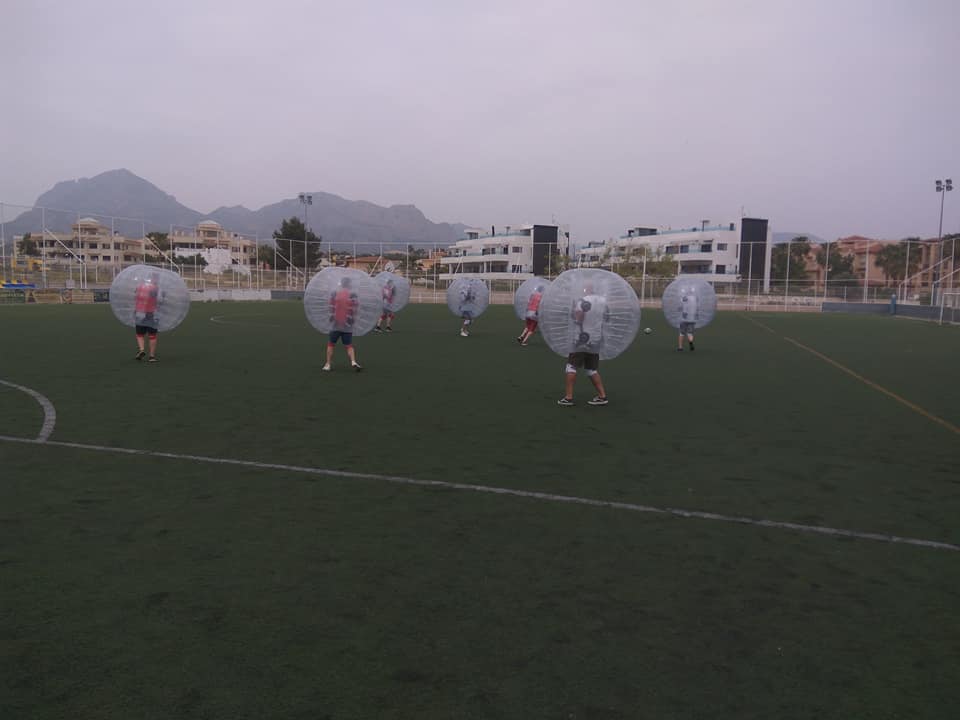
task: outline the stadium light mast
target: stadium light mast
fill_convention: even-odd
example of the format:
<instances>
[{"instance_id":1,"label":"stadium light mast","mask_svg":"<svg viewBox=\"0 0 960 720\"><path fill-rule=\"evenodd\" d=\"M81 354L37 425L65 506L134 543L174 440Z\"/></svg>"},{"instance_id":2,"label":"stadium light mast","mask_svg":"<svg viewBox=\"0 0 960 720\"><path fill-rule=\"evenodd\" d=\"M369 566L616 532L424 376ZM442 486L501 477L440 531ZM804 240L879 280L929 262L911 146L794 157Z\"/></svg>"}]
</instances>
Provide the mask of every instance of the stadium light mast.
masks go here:
<instances>
[{"instance_id":1,"label":"stadium light mast","mask_svg":"<svg viewBox=\"0 0 960 720\"><path fill-rule=\"evenodd\" d=\"M943 251L942 228L944 204L946 193L953 190L952 179L946 178L943 182L939 179L935 180L935 191L941 194L941 204L939 217L938 236L939 259L937 263L932 286L931 299L931 305L936 305L936 296L937 286L942 271L939 267L943 261Z\"/></svg>"},{"instance_id":2,"label":"stadium light mast","mask_svg":"<svg viewBox=\"0 0 960 720\"><path fill-rule=\"evenodd\" d=\"M308 252L308 206L313 205L313 195L300 192L298 196L300 202L303 206L304 210L304 288L306 288L307 278ZM292 261L292 246L291 248L291 263Z\"/></svg>"}]
</instances>

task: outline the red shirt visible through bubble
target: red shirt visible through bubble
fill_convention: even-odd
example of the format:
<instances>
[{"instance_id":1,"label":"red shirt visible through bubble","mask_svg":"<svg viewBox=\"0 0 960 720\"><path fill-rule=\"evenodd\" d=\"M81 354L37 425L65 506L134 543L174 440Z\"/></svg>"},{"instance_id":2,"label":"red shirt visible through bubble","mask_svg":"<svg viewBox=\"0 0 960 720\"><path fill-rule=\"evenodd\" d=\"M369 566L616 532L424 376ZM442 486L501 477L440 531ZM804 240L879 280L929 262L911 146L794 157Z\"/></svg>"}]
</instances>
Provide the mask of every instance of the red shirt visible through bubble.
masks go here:
<instances>
[{"instance_id":1,"label":"red shirt visible through bubble","mask_svg":"<svg viewBox=\"0 0 960 720\"><path fill-rule=\"evenodd\" d=\"M344 327L352 317L357 307L358 303L356 297L348 289L340 288L334 295L331 301L333 308L334 323L337 328Z\"/></svg>"},{"instance_id":2,"label":"red shirt visible through bubble","mask_svg":"<svg viewBox=\"0 0 960 720\"><path fill-rule=\"evenodd\" d=\"M156 311L158 302L158 289L156 285L149 283L142 283L137 287L135 297L135 311L141 313L152 313Z\"/></svg>"}]
</instances>

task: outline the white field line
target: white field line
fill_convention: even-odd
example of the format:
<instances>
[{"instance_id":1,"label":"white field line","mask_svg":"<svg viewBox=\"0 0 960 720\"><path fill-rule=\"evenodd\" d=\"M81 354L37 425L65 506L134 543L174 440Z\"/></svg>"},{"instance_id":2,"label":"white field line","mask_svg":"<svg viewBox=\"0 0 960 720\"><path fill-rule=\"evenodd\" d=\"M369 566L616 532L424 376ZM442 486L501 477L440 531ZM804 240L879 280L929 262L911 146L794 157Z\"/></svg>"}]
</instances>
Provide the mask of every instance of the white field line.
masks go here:
<instances>
[{"instance_id":1,"label":"white field line","mask_svg":"<svg viewBox=\"0 0 960 720\"><path fill-rule=\"evenodd\" d=\"M249 326L268 327L282 327L277 324L262 323L254 322L253 323L247 322L239 322L232 320L225 319L226 316L221 315L217 316L211 316L209 321L216 324L229 325ZM249 315L241 317L256 317L259 315Z\"/></svg>"},{"instance_id":2,"label":"white field line","mask_svg":"<svg viewBox=\"0 0 960 720\"><path fill-rule=\"evenodd\" d=\"M125 448L49 440L45 445L106 453L141 456L288 472L319 476L386 482L412 486L440 488L498 495L643 513L650 513L692 519L708 520L830 536L908 545L941 550L960 551L960 545L944 542L905 537L881 533L863 532L827 527L666 507L661 507L491 486L355 472L284 464ZM0 435L0 441L28 444L38 444L43 441Z\"/></svg>"},{"instance_id":3,"label":"white field line","mask_svg":"<svg viewBox=\"0 0 960 720\"><path fill-rule=\"evenodd\" d=\"M56 423L56 411L51 401L46 397L40 393L30 388L26 387L0 379L0 384L19 390L33 397L42 407L44 414L44 420L40 431L35 442L42 443L46 442L53 431Z\"/></svg>"}]
</instances>

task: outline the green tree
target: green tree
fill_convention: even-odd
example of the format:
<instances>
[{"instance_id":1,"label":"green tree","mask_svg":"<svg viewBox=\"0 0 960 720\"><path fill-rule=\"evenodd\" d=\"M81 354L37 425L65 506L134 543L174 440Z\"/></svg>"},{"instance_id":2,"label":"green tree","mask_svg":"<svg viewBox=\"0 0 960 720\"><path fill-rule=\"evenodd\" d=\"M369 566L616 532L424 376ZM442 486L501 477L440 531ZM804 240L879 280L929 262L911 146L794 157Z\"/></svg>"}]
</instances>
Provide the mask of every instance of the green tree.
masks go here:
<instances>
[{"instance_id":1,"label":"green tree","mask_svg":"<svg viewBox=\"0 0 960 720\"><path fill-rule=\"evenodd\" d=\"M646 256L646 273L648 276L661 277L673 277L677 275L677 262L673 255L663 252L662 247L654 247L644 246L644 253Z\"/></svg>"},{"instance_id":2,"label":"green tree","mask_svg":"<svg viewBox=\"0 0 960 720\"><path fill-rule=\"evenodd\" d=\"M899 283L905 279L905 270L910 277L919 271L921 257L920 240L914 237L905 239L897 243L886 243L874 256L874 266L882 271L888 283Z\"/></svg>"},{"instance_id":3,"label":"green tree","mask_svg":"<svg viewBox=\"0 0 960 720\"><path fill-rule=\"evenodd\" d=\"M39 247L36 241L32 238L31 233L27 232L17 243L17 251L22 255L35 257L41 254Z\"/></svg>"},{"instance_id":4,"label":"green tree","mask_svg":"<svg viewBox=\"0 0 960 720\"><path fill-rule=\"evenodd\" d=\"M829 264L827 267L827 276L829 281L854 278L853 269L854 256L852 254L848 255L844 255L828 244L824 247L817 251L816 258L816 262L822 268L829 259ZM829 258L826 257L829 252Z\"/></svg>"},{"instance_id":5,"label":"green tree","mask_svg":"<svg viewBox=\"0 0 960 720\"><path fill-rule=\"evenodd\" d=\"M203 267L208 264L204 257L198 253L199 254L185 256L181 255L174 256L173 260L175 264L183 266L191 266L195 265Z\"/></svg>"},{"instance_id":6,"label":"green tree","mask_svg":"<svg viewBox=\"0 0 960 720\"><path fill-rule=\"evenodd\" d=\"M787 279L788 251L789 246L789 280L807 280L806 259L810 252L810 245L806 236L797 236L788 243L784 243L774 246L771 255L771 278L779 280Z\"/></svg>"},{"instance_id":7,"label":"green tree","mask_svg":"<svg viewBox=\"0 0 960 720\"><path fill-rule=\"evenodd\" d=\"M170 245L168 233L153 231L147 233L146 236L159 250L166 252L170 250Z\"/></svg>"},{"instance_id":8,"label":"green tree","mask_svg":"<svg viewBox=\"0 0 960 720\"><path fill-rule=\"evenodd\" d=\"M302 221L295 216L282 221L281 227L272 234L278 251L277 262L278 269L286 269L291 261L294 267L301 268L314 268L320 263L320 249L321 237L306 229ZM304 245L305 239L308 249L305 258Z\"/></svg>"},{"instance_id":9,"label":"green tree","mask_svg":"<svg viewBox=\"0 0 960 720\"><path fill-rule=\"evenodd\" d=\"M275 251L274 246L265 243L261 243L257 249L257 262L261 265L265 265L270 268L274 268L275 256Z\"/></svg>"},{"instance_id":10,"label":"green tree","mask_svg":"<svg viewBox=\"0 0 960 720\"><path fill-rule=\"evenodd\" d=\"M550 265L549 270L553 277L563 272L576 266L576 259L565 253L558 252L550 256Z\"/></svg>"}]
</instances>

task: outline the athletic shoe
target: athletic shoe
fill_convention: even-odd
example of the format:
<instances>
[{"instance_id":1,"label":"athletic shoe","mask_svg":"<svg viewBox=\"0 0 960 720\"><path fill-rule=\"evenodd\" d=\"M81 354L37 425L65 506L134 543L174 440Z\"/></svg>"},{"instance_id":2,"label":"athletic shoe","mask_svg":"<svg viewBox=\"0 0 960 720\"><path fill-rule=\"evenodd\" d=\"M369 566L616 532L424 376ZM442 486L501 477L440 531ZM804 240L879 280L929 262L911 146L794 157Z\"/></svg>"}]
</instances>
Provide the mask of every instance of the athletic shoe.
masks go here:
<instances>
[{"instance_id":1,"label":"athletic shoe","mask_svg":"<svg viewBox=\"0 0 960 720\"><path fill-rule=\"evenodd\" d=\"M385 332L392 332L392 327L389 326L385 328Z\"/></svg>"},{"instance_id":2,"label":"athletic shoe","mask_svg":"<svg viewBox=\"0 0 960 720\"><path fill-rule=\"evenodd\" d=\"M155 356L151 355L148 359L148 363L154 363L158 362L158 360Z\"/></svg>"},{"instance_id":3,"label":"athletic shoe","mask_svg":"<svg viewBox=\"0 0 960 720\"><path fill-rule=\"evenodd\" d=\"M374 329L374 332L382 332L382 330L380 326L376 326Z\"/></svg>"},{"instance_id":4,"label":"athletic shoe","mask_svg":"<svg viewBox=\"0 0 960 720\"><path fill-rule=\"evenodd\" d=\"M596 396L587 403L595 406L602 405L607 405L609 400L605 397Z\"/></svg>"},{"instance_id":5,"label":"athletic shoe","mask_svg":"<svg viewBox=\"0 0 960 720\"><path fill-rule=\"evenodd\" d=\"M682 352L683 350L683 348L682 347L678 347L677 350L677 352Z\"/></svg>"},{"instance_id":6,"label":"athletic shoe","mask_svg":"<svg viewBox=\"0 0 960 720\"><path fill-rule=\"evenodd\" d=\"M327 372L331 371L331 367L329 364L325 364L321 369L323 371L327 371Z\"/></svg>"},{"instance_id":7,"label":"athletic shoe","mask_svg":"<svg viewBox=\"0 0 960 720\"><path fill-rule=\"evenodd\" d=\"M527 341L523 341L519 344L521 344L521 346L527 346L528 344L528 342Z\"/></svg>"},{"instance_id":8,"label":"athletic shoe","mask_svg":"<svg viewBox=\"0 0 960 720\"><path fill-rule=\"evenodd\" d=\"M363 370L362 366L358 363L355 362L351 364L353 368L356 372L360 372Z\"/></svg>"},{"instance_id":9,"label":"athletic shoe","mask_svg":"<svg viewBox=\"0 0 960 720\"><path fill-rule=\"evenodd\" d=\"M689 344L689 349L691 352L695 350L695 347L693 342L691 341Z\"/></svg>"},{"instance_id":10,"label":"athletic shoe","mask_svg":"<svg viewBox=\"0 0 960 720\"><path fill-rule=\"evenodd\" d=\"M516 339L518 343L523 344L523 340L522 336L518 337Z\"/></svg>"},{"instance_id":11,"label":"athletic shoe","mask_svg":"<svg viewBox=\"0 0 960 720\"><path fill-rule=\"evenodd\" d=\"M463 337L468 337L469 335L469 333L467 331L463 330L460 331L460 336Z\"/></svg>"},{"instance_id":12,"label":"athletic shoe","mask_svg":"<svg viewBox=\"0 0 960 720\"><path fill-rule=\"evenodd\" d=\"M137 361L141 361L145 356L146 355L145 351L141 350L136 354L135 358Z\"/></svg>"},{"instance_id":13,"label":"athletic shoe","mask_svg":"<svg viewBox=\"0 0 960 720\"><path fill-rule=\"evenodd\" d=\"M557 404L561 406L572 406L575 404L573 400L564 397L557 401Z\"/></svg>"}]
</instances>

